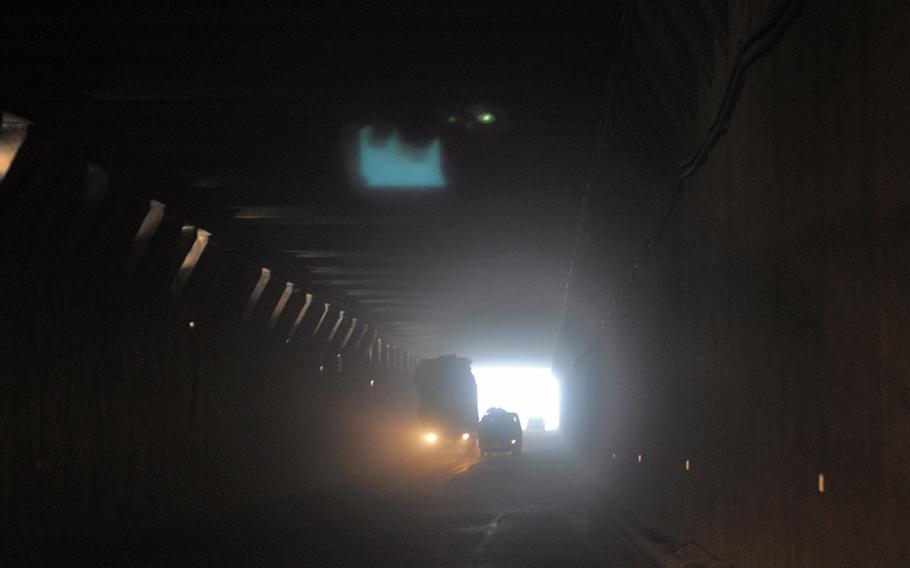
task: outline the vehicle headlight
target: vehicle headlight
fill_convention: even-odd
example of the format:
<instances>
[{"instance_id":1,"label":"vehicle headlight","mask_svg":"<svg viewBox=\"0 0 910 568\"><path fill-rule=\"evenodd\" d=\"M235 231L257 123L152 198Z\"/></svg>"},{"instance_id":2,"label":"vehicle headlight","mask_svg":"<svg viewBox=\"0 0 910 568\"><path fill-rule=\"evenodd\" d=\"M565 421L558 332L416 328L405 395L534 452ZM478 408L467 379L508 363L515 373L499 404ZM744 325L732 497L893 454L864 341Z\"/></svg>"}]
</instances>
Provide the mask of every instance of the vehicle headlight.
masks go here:
<instances>
[{"instance_id":1,"label":"vehicle headlight","mask_svg":"<svg viewBox=\"0 0 910 568\"><path fill-rule=\"evenodd\" d=\"M424 441L430 444L434 444L438 441L438 437L436 433L431 433L424 434Z\"/></svg>"},{"instance_id":2,"label":"vehicle headlight","mask_svg":"<svg viewBox=\"0 0 910 568\"><path fill-rule=\"evenodd\" d=\"M468 440L470 438L470 434L468 433L463 433L461 437L463 441L464 440Z\"/></svg>"},{"instance_id":3,"label":"vehicle headlight","mask_svg":"<svg viewBox=\"0 0 910 568\"><path fill-rule=\"evenodd\" d=\"M513 445L517 444L517 439L511 439L511 444Z\"/></svg>"}]
</instances>

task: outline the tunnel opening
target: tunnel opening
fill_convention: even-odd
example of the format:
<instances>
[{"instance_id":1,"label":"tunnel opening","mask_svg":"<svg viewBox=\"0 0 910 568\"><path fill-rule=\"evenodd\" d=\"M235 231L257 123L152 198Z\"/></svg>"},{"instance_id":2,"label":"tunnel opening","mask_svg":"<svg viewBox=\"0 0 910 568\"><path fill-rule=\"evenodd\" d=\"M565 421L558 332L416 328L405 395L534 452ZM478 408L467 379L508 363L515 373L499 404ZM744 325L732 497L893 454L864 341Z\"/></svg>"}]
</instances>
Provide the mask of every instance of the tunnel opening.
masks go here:
<instances>
[{"instance_id":1,"label":"tunnel opening","mask_svg":"<svg viewBox=\"0 0 910 568\"><path fill-rule=\"evenodd\" d=\"M502 408L519 415L523 428L534 427L535 422L539 425L542 419L544 430L558 430L560 419L560 386L549 367L514 366L475 366L471 369L477 382L478 406L481 414L494 407Z\"/></svg>"}]
</instances>

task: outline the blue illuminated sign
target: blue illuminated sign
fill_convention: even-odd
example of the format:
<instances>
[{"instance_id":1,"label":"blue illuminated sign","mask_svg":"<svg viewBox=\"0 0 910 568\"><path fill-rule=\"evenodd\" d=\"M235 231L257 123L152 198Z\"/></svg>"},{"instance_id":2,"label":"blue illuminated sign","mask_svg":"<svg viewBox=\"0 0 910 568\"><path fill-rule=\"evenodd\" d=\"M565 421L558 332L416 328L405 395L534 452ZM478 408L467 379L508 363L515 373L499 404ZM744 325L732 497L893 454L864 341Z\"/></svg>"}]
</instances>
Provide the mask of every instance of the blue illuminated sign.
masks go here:
<instances>
[{"instance_id":1,"label":"blue illuminated sign","mask_svg":"<svg viewBox=\"0 0 910 568\"><path fill-rule=\"evenodd\" d=\"M360 174L367 187L378 188L438 188L446 185L441 166L441 142L438 137L425 146L419 147L402 142L398 133L394 130L388 138L375 140L372 127L364 127L359 132L359 166Z\"/></svg>"}]
</instances>

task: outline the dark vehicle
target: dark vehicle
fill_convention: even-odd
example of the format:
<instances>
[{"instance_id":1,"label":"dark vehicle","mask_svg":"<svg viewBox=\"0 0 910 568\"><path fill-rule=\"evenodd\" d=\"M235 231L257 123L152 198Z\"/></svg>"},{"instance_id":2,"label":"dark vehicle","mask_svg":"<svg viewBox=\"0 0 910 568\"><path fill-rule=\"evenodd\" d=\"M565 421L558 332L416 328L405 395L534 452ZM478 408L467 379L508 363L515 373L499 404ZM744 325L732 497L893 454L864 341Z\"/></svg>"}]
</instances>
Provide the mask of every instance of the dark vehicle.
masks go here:
<instances>
[{"instance_id":1,"label":"dark vehicle","mask_svg":"<svg viewBox=\"0 0 910 568\"><path fill-rule=\"evenodd\" d=\"M518 415L498 408L489 410L481 420L478 434L478 438L481 454L485 456L493 452L510 452L514 455L520 455L523 442L523 436L521 424Z\"/></svg>"},{"instance_id":2,"label":"dark vehicle","mask_svg":"<svg viewBox=\"0 0 910 568\"><path fill-rule=\"evenodd\" d=\"M418 417L423 443L429 446L457 446L470 450L474 448L478 423L477 392L476 382L471 370L471 360L453 355L446 355L438 358L422 360L415 371L415 381L419 402Z\"/></svg>"}]
</instances>

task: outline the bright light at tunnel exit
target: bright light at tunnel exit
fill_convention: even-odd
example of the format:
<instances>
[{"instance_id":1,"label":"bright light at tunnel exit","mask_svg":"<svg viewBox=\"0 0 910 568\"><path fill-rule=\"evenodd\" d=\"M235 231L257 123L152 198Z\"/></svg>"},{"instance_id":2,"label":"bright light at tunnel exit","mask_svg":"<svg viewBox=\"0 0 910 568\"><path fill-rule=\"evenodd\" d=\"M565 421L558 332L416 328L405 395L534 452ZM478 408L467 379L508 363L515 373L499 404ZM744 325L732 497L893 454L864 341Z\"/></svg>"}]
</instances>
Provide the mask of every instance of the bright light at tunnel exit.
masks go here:
<instances>
[{"instance_id":1,"label":"bright light at tunnel exit","mask_svg":"<svg viewBox=\"0 0 910 568\"><path fill-rule=\"evenodd\" d=\"M481 417L490 407L500 407L508 411L517 412L525 429L530 417L543 417L547 431L557 429L559 425L560 393L559 384L549 368L541 367L493 367L473 366L472 371L476 379L478 392L478 407Z\"/></svg>"}]
</instances>

